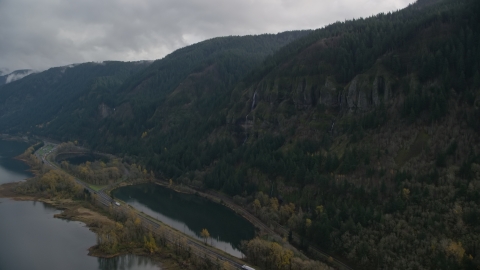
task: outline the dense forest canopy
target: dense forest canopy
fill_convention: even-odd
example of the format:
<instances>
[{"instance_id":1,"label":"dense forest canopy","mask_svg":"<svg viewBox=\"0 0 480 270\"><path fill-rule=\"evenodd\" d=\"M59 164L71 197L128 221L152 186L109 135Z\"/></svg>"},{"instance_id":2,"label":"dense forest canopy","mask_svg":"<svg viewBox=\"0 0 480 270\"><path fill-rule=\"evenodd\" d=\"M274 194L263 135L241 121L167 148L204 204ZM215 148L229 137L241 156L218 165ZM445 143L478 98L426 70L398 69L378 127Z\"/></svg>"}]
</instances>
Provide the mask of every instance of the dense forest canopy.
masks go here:
<instances>
[{"instance_id":1,"label":"dense forest canopy","mask_svg":"<svg viewBox=\"0 0 480 270\"><path fill-rule=\"evenodd\" d=\"M397 12L336 23L313 31L294 31L271 35L217 38L186 47L150 64L109 62L101 65L91 63L69 68L52 69L0 87L0 128L5 132L28 132L65 141L76 140L92 149L117 154L129 162L139 164L153 171L157 177L192 186L219 190L235 198L268 223L287 227L299 235L303 247L313 245L366 269L477 269L480 265L480 255L477 250L480 233L479 205L480 201L480 18L480 2L472 0L421 0Z\"/></svg>"}]
</instances>

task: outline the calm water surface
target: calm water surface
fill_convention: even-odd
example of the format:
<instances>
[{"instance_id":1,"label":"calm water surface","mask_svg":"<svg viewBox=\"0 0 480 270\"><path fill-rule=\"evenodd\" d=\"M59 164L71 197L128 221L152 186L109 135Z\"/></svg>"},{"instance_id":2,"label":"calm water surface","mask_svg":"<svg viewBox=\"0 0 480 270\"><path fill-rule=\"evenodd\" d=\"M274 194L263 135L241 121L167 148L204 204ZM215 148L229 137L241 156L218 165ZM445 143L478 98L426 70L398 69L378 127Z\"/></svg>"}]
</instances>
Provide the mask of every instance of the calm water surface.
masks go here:
<instances>
[{"instance_id":1,"label":"calm water surface","mask_svg":"<svg viewBox=\"0 0 480 270\"><path fill-rule=\"evenodd\" d=\"M101 259L88 256L88 248L96 244L96 236L82 223L57 219L52 216L60 212L44 203L34 202L20 202L0 198L0 270L41 270L45 269L52 270L85 270L91 269L112 270L140 270L161 269L155 263L148 259L132 255L121 256L113 259ZM27 171L28 167L22 162L11 158L23 152L29 146L24 143L0 140L0 184L20 181L32 176Z\"/></svg>"},{"instance_id":2,"label":"calm water surface","mask_svg":"<svg viewBox=\"0 0 480 270\"><path fill-rule=\"evenodd\" d=\"M19 155L23 153L29 146L27 143L14 141L8 141L0 140L0 185L5 183L16 182L20 181L33 176L32 174L27 171L30 168L23 162L12 158Z\"/></svg>"},{"instance_id":3,"label":"calm water surface","mask_svg":"<svg viewBox=\"0 0 480 270\"><path fill-rule=\"evenodd\" d=\"M122 269L160 269L151 260L132 255L119 257L112 259L102 259L88 256L88 248L96 243L96 236L83 223L56 219L52 215L61 212L43 203L35 202L19 202L0 198L0 269L11 270L32 270L36 269L61 270L67 269L72 270L100 269L105 270Z\"/></svg>"},{"instance_id":4,"label":"calm water surface","mask_svg":"<svg viewBox=\"0 0 480 270\"><path fill-rule=\"evenodd\" d=\"M124 201L136 208L154 217L184 233L202 240L200 233L203 228L207 229L212 237L207 241L214 246L231 254L238 257L242 256L239 247L242 240L251 240L254 236L254 228L252 224L228 208L195 195L178 193L167 188L152 184L142 184L140 185L122 187L113 191L113 196Z\"/></svg>"}]
</instances>

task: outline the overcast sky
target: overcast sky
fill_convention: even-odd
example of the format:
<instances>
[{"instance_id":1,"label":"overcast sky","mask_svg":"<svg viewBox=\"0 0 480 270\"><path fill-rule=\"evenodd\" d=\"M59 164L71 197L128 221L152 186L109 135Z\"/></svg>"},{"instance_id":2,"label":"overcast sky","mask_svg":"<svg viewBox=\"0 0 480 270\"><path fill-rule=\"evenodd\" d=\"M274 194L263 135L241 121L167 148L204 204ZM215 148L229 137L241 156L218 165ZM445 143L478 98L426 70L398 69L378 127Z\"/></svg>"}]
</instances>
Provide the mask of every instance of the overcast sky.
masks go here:
<instances>
[{"instance_id":1,"label":"overcast sky","mask_svg":"<svg viewBox=\"0 0 480 270\"><path fill-rule=\"evenodd\" d=\"M303 29L316 29L337 21L368 16L383 12L395 11L405 7L415 0L0 0L0 68L7 68L11 70L26 68L40 70L51 67L91 61L116 60L126 61L159 59L177 49L207 39L220 36L271 33Z\"/></svg>"}]
</instances>

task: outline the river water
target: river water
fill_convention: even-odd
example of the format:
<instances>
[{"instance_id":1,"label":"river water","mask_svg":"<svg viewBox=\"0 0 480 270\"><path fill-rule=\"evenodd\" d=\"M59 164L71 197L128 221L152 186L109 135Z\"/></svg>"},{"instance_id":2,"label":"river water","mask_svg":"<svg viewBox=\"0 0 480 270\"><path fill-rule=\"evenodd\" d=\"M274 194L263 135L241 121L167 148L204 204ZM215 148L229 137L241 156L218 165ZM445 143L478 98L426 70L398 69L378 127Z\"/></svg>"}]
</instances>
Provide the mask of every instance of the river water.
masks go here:
<instances>
[{"instance_id":1,"label":"river water","mask_svg":"<svg viewBox=\"0 0 480 270\"><path fill-rule=\"evenodd\" d=\"M0 270L34 270L38 269L61 270L67 269L72 270L96 269L107 270L142 270L159 269L161 268L149 259L132 255L127 255L109 259L102 259L88 256L88 248L96 244L96 235L87 228L83 223L56 219L52 215L61 212L44 203L28 201L21 202L0 198ZM0 184L19 181L32 176L26 171L28 167L23 163L12 158L25 150L29 146L24 143L0 140Z\"/></svg>"},{"instance_id":2,"label":"river water","mask_svg":"<svg viewBox=\"0 0 480 270\"><path fill-rule=\"evenodd\" d=\"M113 196L131 205L137 209L192 237L202 240L200 233L204 228L208 230L211 236L208 243L236 257L241 257L243 253L238 249L242 240L249 240L253 238L255 233L253 225L230 209L226 207L195 195L178 193L165 187L149 183L131 186L127 186L119 188L113 191Z\"/></svg>"}]
</instances>

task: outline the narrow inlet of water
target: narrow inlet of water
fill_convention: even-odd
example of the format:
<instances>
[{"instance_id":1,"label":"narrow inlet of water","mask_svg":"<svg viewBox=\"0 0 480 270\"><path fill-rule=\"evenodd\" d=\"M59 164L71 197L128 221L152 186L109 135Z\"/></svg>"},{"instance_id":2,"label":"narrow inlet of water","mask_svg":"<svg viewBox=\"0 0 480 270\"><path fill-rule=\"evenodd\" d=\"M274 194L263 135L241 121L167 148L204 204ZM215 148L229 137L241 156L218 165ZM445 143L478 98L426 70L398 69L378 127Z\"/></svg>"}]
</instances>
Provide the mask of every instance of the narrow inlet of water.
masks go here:
<instances>
[{"instance_id":1,"label":"narrow inlet of water","mask_svg":"<svg viewBox=\"0 0 480 270\"><path fill-rule=\"evenodd\" d=\"M241 258L242 254L239 248L242 240L250 240L255 236L255 231L253 225L230 209L224 206L192 194L182 194L161 186L150 183L137 185L121 187L112 192L113 196L129 204L139 210L188 235L204 241L201 235L202 229L207 229L211 237L206 240L209 244L232 255Z\"/></svg>"}]
</instances>

